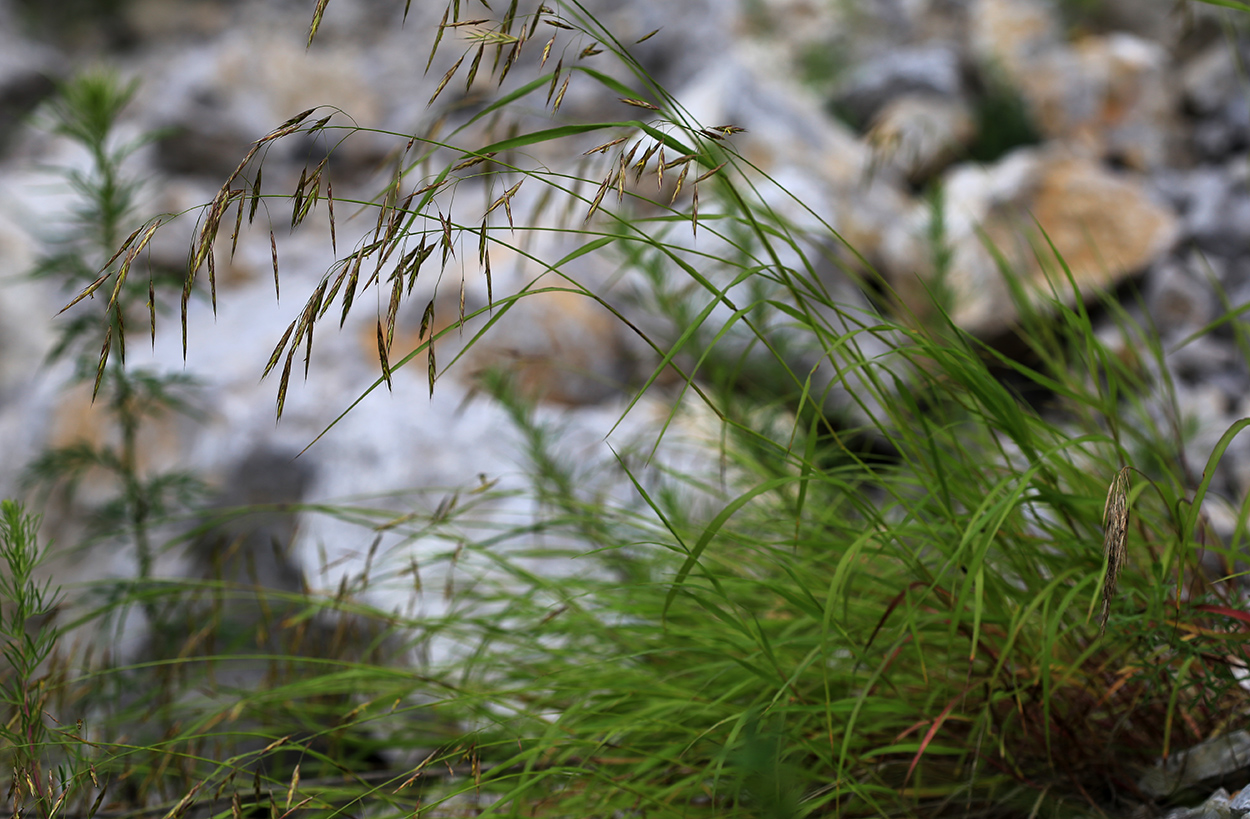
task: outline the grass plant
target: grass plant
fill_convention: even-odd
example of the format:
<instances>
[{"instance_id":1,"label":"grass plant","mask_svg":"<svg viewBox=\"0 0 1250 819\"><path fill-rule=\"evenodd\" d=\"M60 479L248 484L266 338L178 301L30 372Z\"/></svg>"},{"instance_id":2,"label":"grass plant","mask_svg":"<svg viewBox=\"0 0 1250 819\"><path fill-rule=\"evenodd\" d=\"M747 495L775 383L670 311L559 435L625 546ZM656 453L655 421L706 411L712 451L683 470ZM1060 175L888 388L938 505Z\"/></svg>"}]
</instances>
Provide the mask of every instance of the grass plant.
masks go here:
<instances>
[{"instance_id":1,"label":"grass plant","mask_svg":"<svg viewBox=\"0 0 1250 819\"><path fill-rule=\"evenodd\" d=\"M269 602L283 612L227 642L211 616L175 656L91 670L65 687L145 683L155 694L103 704L90 745L103 785L70 780L116 815L309 816L1031 816L1113 815L1144 799L1136 782L1153 759L1233 729L1247 705L1244 607L1238 583L1199 571L1200 547L1233 564L1238 553L1215 539L1201 511L1218 463L1245 420L1228 429L1200 473L1184 462L1182 435L1158 338L1109 299L1096 320L1060 258L1046 254L1053 292L1025 292L1007 267L1027 354L1009 355L954 326L939 299L925 318L872 316L834 300L817 266L835 231L796 227L768 204L768 176L733 150L739 124L697 124L576 1L520 9L449 7L432 45L450 49L462 27L475 32L433 96L488 72L504 89L448 134L395 134L399 170L374 200L334 200L329 163L306 167L289 197L261 190L265 146L292 136L347 138L330 111L305 110L260 138L202 214L182 298L213 284L215 240L284 198L295 226L320 212L336 232L334 261L270 354L280 416L293 367L326 313L343 318L377 285L378 389L417 363L433 391L448 362L435 361L434 340L479 320L481 337L521 299L554 287L606 305L654 350L653 371L637 391L659 390L674 371L672 431L695 402L714 420L710 459L725 477L672 473L659 483L623 452L616 468L635 493L628 503L586 494L580 467L556 456L559 434L499 375L486 380L526 440L543 518L467 542L456 531L476 515L473 503L401 518L366 508L306 510L449 543L441 562L453 579L471 564L493 569L455 586L446 615L411 618L371 610L358 599L370 584L415 583L432 568L385 561L331 598L299 593ZM466 255L489 285L491 251L525 256L543 275L523 292L492 291L491 306L435 322L435 302L409 304L413 281L441 266L453 288ZM594 253L637 273L672 324L645 332L620 305L568 271ZM621 100L623 118L608 123L562 120L561 102L573 82ZM297 646L309 630L353 627L393 659L339 649L312 654ZM145 594L227 600L249 592L224 583L148 584ZM138 230L82 293L122 280L150 235ZM591 156L601 175L570 176L531 157L538 151ZM368 231L351 247L333 212L375 207ZM422 314L419 346L396 348L396 320L407 309ZM445 663L412 664L409 652L437 640L460 647ZM534 572L527 559L562 557L583 570L553 578ZM573 218L552 222L539 214L549 196L572 204ZM594 48L615 56L621 73L602 72L586 62ZM216 677L259 662L270 671L227 685ZM470 213L456 189L487 191L485 207ZM540 255L552 232L572 240L555 258ZM1049 396L1044 412L1022 400L1020 384ZM160 726L160 736L120 737L135 725ZM817 351L817 368L798 367L796 350ZM320 1L308 35L314 41L327 2ZM19 681L36 673L10 659Z\"/></svg>"}]
</instances>

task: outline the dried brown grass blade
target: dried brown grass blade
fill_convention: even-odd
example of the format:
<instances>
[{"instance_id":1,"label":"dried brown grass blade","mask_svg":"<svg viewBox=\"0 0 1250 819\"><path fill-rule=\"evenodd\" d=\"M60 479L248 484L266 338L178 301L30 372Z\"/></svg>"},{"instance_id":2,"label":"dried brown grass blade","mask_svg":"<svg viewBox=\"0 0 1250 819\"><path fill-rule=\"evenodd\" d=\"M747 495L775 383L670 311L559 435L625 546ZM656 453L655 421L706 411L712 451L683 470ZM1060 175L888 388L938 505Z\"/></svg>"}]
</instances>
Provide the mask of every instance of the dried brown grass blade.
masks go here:
<instances>
[{"instance_id":1,"label":"dried brown grass blade","mask_svg":"<svg viewBox=\"0 0 1250 819\"><path fill-rule=\"evenodd\" d=\"M1100 617L1100 637L1104 634L1109 617L1111 603L1114 597L1119 577L1127 559L1126 540L1130 515L1128 503L1128 494L1131 488L1129 477L1129 467L1124 467L1117 472L1108 489L1103 515L1104 537L1103 551L1106 569L1102 592L1102 609Z\"/></svg>"}]
</instances>

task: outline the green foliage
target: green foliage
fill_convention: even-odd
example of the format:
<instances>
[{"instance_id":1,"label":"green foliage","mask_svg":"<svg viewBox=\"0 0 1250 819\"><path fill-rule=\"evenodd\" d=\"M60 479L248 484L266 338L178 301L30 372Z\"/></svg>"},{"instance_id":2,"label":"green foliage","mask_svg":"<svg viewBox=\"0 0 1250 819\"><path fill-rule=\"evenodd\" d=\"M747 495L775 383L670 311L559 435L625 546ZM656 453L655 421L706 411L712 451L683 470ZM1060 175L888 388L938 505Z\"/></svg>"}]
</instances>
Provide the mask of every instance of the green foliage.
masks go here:
<instances>
[{"instance_id":1,"label":"green foliage","mask_svg":"<svg viewBox=\"0 0 1250 819\"><path fill-rule=\"evenodd\" d=\"M163 374L125 367L125 329L128 313L133 327L135 306L144 305L154 332L157 303L158 274L149 267L146 283L128 275L161 219L134 226L140 182L125 175L126 159L158 135L149 133L129 142L117 142L117 121L139 87L136 81L123 85L115 75L103 72L83 74L65 83L43 112L47 131L68 139L90 157L87 168L65 168L61 173L77 199L56 251L39 260L32 275L59 281L67 292L94 293L107 279L113 282L103 321L85 311L58 325L61 332L51 358L72 360L76 382L93 382L92 399L102 398L111 427L100 444L81 440L46 452L27 468L27 485L60 486L72 493L82 476L92 471L109 475L119 487L116 501L106 504L97 520L99 532L124 531L136 549L139 579L150 577L154 555L149 533L152 521L184 506L199 495L198 483L189 473L145 474L139 461L138 438L140 427L173 412L196 414L187 396L194 380L181 373ZM115 252L132 228L127 251ZM108 357L115 341L118 354Z\"/></svg>"},{"instance_id":2,"label":"green foliage","mask_svg":"<svg viewBox=\"0 0 1250 819\"><path fill-rule=\"evenodd\" d=\"M270 357L280 415L293 361L327 311L343 318L377 284L379 387L415 358L435 389L434 339L479 320L485 333L522 298L554 289L609 305L624 322L639 304L615 304L576 276L576 261L599 253L643 283L639 303L669 326L644 338L656 354L642 393L676 371L672 413L656 437L707 439L705 469L662 468L665 450L618 453L617 477L635 490L628 500L592 491L591 467L559 458L560 436L498 372L484 382L509 411L527 446L542 518L510 527L479 518L481 504L499 496L486 484L427 513L318 507L376 532L446 546L422 565L385 554L335 595L256 595L219 581L122 588L102 611L178 598L194 624L174 659L91 673L91 682L130 690L109 711L109 726L155 725L157 737L100 740L108 769L132 806L162 805L174 819L211 793L216 812L406 815L679 816L1060 816L1124 808L1144 764L1225 729L1250 696L1238 683L1246 639L1235 585L1209 581L1196 565L1198 547L1235 560L1199 523L1210 479L1238 425L1221 440L1200 478L1179 457L1184 444L1157 338L1109 301L1123 349L1100 337L1063 259L1051 259L1052 294L1027 294L1004 262L1029 355L1011 356L966 334L948 320L939 280L931 314L909 324L839 305L819 271L820 248L838 240L831 228L799 230L766 203L767 176L732 149L737 127L696 124L575 1L528 15L498 8L439 88L493 63L504 74L543 18L554 24L553 59L447 135L392 133L401 159L389 186L358 206L378 210L367 232L328 269ZM449 269L470 247L489 286L491 250L535 261L547 278L434 330L435 301L417 305L424 327L415 350L395 349L395 324L423 264ZM203 267L213 288L213 241L220 228L257 213L264 148L277 139L319 137L338 127L315 110L300 113L261 138L204 213L183 292L188 299ZM1125 557L1105 636L1092 618L1110 562L1102 547L1107 487L1127 464L1147 476L1126 492ZM373 611L356 599L373 586L420 583L440 576L447 611L418 618ZM610 122L567 122L558 108L570 81L620 99L630 113ZM289 199L295 225L317 212L334 223L328 163L306 167ZM117 282L150 235L141 226L91 286ZM529 153L601 156L598 171L570 177ZM428 645L453 646L447 659L415 670L385 664ZM626 76L604 74L572 58L595 44L617 56ZM934 193L931 240L939 271L949 265L940 194ZM1022 402L1001 372L1054 397L1045 414ZM546 259L525 240L555 232L573 240ZM316 624L354 637L321 637L328 650L313 655L302 644ZM541 216L548 197L566 202L574 216L562 222ZM251 628L228 616L245 600L263 610ZM518 128L486 137L472 127L495 117ZM530 213L520 211L520 185L545 189ZM216 678L251 663L266 669L231 685ZM472 185L487 189L486 213L465 206ZM119 346L126 300L107 305ZM556 577L533 566L560 559L572 569ZM842 421L830 396L840 391L854 404ZM1010 131L986 149L988 158L1020 138ZM457 2L433 40L460 22ZM105 329L99 368L113 367ZM64 453L66 472L92 454ZM814 350L818 366L795 365ZM545 104L552 121L531 118Z\"/></svg>"},{"instance_id":3,"label":"green foliage","mask_svg":"<svg viewBox=\"0 0 1250 819\"><path fill-rule=\"evenodd\" d=\"M1006 78L991 70L976 104L976 138L968 150L968 158L974 161L986 163L997 161L1014 148L1037 144L1042 140L1026 102L1018 90Z\"/></svg>"},{"instance_id":4,"label":"green foliage","mask_svg":"<svg viewBox=\"0 0 1250 819\"><path fill-rule=\"evenodd\" d=\"M45 710L55 690L66 683L54 656L60 630L48 623L61 600L47 580L40 581L37 570L44 556L36 538L39 520L11 500L0 501L0 564L0 632L7 667L0 677L0 696L5 714L0 730L0 752L12 774L8 798L16 816L32 809L43 819L66 814L72 799L94 773L89 773L83 741L74 732L82 727L55 723L50 725Z\"/></svg>"}]
</instances>

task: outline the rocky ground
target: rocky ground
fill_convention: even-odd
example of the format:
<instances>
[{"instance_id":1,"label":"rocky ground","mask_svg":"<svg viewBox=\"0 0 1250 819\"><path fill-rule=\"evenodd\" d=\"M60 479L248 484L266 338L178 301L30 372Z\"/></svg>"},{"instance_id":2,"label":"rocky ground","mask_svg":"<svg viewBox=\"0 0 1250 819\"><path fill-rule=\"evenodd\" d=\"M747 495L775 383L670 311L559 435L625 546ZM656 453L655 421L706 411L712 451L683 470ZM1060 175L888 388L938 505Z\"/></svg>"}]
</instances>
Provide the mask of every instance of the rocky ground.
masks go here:
<instances>
[{"instance_id":1,"label":"rocky ground","mask_svg":"<svg viewBox=\"0 0 1250 819\"><path fill-rule=\"evenodd\" d=\"M862 0L768 0L587 3L625 43L661 28L636 50L641 63L702 123L743 125L736 147L777 184L762 191L784 209L792 193L813 209L792 218L830 224L919 312L925 283L936 275L931 190L942 189L952 317L970 331L990 338L1010 327L1015 313L982 232L1034 283L1046 275L1035 251L1042 227L1084 291L1094 295L1133 282L1146 297L1126 308L1154 324L1163 342L1181 414L1193 424L1186 455L1199 470L1223 430L1250 411L1250 369L1231 326L1182 344L1224 310L1250 301L1250 99L1242 62L1250 53L1248 30L1234 12L1170 0ZM171 129L135 159L152 212L181 211L208 202L254 140L304 108L335 105L368 127L408 134L432 114L424 104L457 52L447 47L425 73L425 44L443 8L418 1L403 26L397 1L332 2L314 48L305 50L306 3L167 0L69 4L66 19L24 0L0 0L0 341L0 494L14 494L21 466L45 447L105 434L105 421L80 387L66 391L67 369L42 367L65 293L20 278L54 238L68 194L46 168L84 160L26 118L60 79L102 62L143 83L125 119L128 133ZM502 361L527 385L541 385L540 418L560 426L563 453L585 466L587 491L628 494L603 443L651 361L618 321L586 299L554 293L524 303L428 391L422 366L396 377L391 393L373 393L302 457L297 496L310 503L417 487L395 509L429 508L488 480L519 491L483 511L482 525L534 516L536 501L524 495L523 453L506 411L482 395L473 373ZM203 422L170 421L145 450L146 468L185 465L224 485L242 464L301 450L377 378L372 311L318 339L308 382L293 382L282 423L274 426L274 383L256 378L278 335L331 262L326 226L279 236L285 296L274 300L268 234L245 237L233 262L219 269L218 309L193 301L185 365L175 314L165 317L151 350L132 345L135 364L195 375ZM319 571L318 548L334 543L327 562L365 560L373 532L329 517L310 517L301 524L293 555L314 586L336 587L338 574ZM1229 535L1250 485L1250 438L1236 438L1215 481L1209 515ZM364 134L335 153L342 195L376 189L391 142ZM637 406L611 436L618 449L650 439L670 408L657 396ZM691 411L670 437L687 448L668 457L697 464L718 433ZM574 83L564 107L570 117L613 116L614 100ZM158 264L181 265L194 216L163 233L151 250ZM275 188L291 187L305 158L294 146L274 153L265 171ZM495 294L520 287L535 271L502 261ZM832 286L866 313L873 309L845 275L830 271ZM82 575L133 570L123 555L106 566L78 562ZM460 99L450 94L433 109L453 117ZM420 313L402 319L399 332L415 338ZM480 282L466 292L470 306L486 303ZM439 350L444 362L459 350L455 340Z\"/></svg>"}]
</instances>

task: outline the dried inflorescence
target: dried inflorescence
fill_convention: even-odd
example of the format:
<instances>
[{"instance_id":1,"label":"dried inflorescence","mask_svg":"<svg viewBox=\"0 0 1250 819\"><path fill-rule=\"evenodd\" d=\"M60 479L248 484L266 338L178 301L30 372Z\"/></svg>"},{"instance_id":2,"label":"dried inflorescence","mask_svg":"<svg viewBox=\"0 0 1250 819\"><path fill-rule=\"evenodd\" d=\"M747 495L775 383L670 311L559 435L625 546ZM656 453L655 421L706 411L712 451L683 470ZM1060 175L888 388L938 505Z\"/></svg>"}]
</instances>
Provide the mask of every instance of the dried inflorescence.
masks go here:
<instances>
[{"instance_id":1,"label":"dried inflorescence","mask_svg":"<svg viewBox=\"0 0 1250 819\"><path fill-rule=\"evenodd\" d=\"M1109 487L1103 513L1104 541L1103 552L1106 565L1102 595L1102 611L1100 617L1100 637L1104 634L1109 616L1111 602L1114 597L1119 576L1126 561L1127 553L1125 546L1129 519L1128 493L1131 488L1128 475L1131 467L1124 467L1117 472Z\"/></svg>"}]
</instances>

